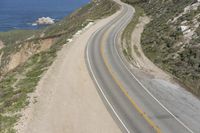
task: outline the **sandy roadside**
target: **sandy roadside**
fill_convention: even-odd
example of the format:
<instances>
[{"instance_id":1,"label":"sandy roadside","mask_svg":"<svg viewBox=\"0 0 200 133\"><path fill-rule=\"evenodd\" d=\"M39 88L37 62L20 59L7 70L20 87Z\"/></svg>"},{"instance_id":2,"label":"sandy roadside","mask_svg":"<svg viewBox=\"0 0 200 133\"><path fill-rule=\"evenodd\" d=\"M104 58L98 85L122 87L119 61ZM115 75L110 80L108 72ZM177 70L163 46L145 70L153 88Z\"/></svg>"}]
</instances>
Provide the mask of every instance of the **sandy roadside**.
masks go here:
<instances>
[{"instance_id":1,"label":"sandy roadside","mask_svg":"<svg viewBox=\"0 0 200 133\"><path fill-rule=\"evenodd\" d=\"M91 78L90 78L85 62L85 49L88 40L91 35L99 28L107 23L116 16L120 12L118 12L110 17L97 21L80 35L76 36L73 41L68 44L64 45L63 49L59 52L58 56L53 64L46 73L43 77L39 83L35 92L31 96L31 104L23 111L22 116L16 127L18 133L116 133L121 132L108 112L105 107L99 96ZM34 101L35 96L37 101L35 104Z\"/></svg>"}]
</instances>

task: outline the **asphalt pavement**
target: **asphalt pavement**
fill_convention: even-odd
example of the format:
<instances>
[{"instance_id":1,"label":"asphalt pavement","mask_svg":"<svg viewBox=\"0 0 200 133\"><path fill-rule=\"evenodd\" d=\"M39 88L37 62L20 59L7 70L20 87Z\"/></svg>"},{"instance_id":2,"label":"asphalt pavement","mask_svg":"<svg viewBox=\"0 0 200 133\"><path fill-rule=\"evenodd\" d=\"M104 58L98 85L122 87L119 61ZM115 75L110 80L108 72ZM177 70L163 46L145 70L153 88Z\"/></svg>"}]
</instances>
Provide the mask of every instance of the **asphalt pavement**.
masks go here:
<instances>
[{"instance_id":1,"label":"asphalt pavement","mask_svg":"<svg viewBox=\"0 0 200 133\"><path fill-rule=\"evenodd\" d=\"M95 32L91 37L88 43L86 51L86 55L88 68L93 79L97 87L97 89L105 105L113 117L120 128L121 128L122 132L139 133L193 133L193 131L182 122L179 119L175 114L173 114L153 96L131 72L123 61L119 53L117 46L119 46L117 43L122 31L128 24L132 18L134 14L134 8L131 6L120 2L122 10L121 8L119 15L110 22Z\"/></svg>"}]
</instances>

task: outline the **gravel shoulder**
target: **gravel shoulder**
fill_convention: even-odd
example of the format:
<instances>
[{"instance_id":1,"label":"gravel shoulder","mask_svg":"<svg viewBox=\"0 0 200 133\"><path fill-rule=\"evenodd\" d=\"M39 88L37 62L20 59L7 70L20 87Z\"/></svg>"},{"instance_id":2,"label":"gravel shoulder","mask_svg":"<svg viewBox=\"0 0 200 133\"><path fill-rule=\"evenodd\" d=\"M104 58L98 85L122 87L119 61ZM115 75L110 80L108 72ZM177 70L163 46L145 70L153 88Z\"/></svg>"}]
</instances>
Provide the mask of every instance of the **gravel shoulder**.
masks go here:
<instances>
[{"instance_id":1,"label":"gravel shoulder","mask_svg":"<svg viewBox=\"0 0 200 133\"><path fill-rule=\"evenodd\" d=\"M59 53L56 59L53 64L42 78L37 87L36 91L30 95L31 104L23 111L22 116L16 127L18 133L85 133L117 133L121 132L110 115L100 98L91 78L88 72L85 62L85 49L88 40L91 35L99 28L107 23L117 15L118 15L119 11L117 13L108 18L96 21L94 24L80 34L73 38L73 41L65 45Z\"/></svg>"},{"instance_id":2,"label":"gravel shoulder","mask_svg":"<svg viewBox=\"0 0 200 133\"><path fill-rule=\"evenodd\" d=\"M146 16L144 16L139 18L139 22L136 26L133 32L132 33L132 40L131 44L132 50L132 55L136 63L135 65L140 69L146 72L155 76L156 77L161 77L169 80L170 78L170 76L164 72L159 68L152 62L147 58L143 52L140 42L141 40L141 35L144 29L145 25L149 23L150 22L150 18Z\"/></svg>"},{"instance_id":3,"label":"gravel shoulder","mask_svg":"<svg viewBox=\"0 0 200 133\"><path fill-rule=\"evenodd\" d=\"M141 17L132 34L132 55L135 61L136 61L137 69L136 67L132 67L132 71L134 74L147 89L166 107L178 118L186 125L192 129L196 133L200 132L200 126L199 128L200 118L200 100L192 94L186 90L183 86L179 85L175 80L174 81L171 75L165 72L159 68L148 59L143 52L141 47L140 40L142 31L143 33L144 27L150 20L147 16L142 16L144 17Z\"/></svg>"}]
</instances>

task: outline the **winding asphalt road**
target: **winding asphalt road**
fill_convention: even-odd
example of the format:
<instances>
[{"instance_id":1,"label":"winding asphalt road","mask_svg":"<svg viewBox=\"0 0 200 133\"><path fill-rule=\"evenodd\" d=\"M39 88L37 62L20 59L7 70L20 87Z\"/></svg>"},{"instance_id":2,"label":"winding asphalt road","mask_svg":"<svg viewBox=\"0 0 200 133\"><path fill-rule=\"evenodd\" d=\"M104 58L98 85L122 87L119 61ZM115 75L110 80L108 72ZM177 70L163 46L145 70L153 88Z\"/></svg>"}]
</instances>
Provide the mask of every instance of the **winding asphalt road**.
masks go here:
<instances>
[{"instance_id":1,"label":"winding asphalt road","mask_svg":"<svg viewBox=\"0 0 200 133\"><path fill-rule=\"evenodd\" d=\"M120 37L120 34L130 21L134 14L134 8L126 4L116 1L121 5L121 9L119 15L110 22L101 28L93 34L90 39L86 51L86 55L88 68L95 83L97 85L98 91L104 102L107 108L123 132L134 133L193 133L193 131L182 122L180 121L178 117L173 114L152 95L140 82L131 72L120 57L118 49L116 47L118 46L117 42Z\"/></svg>"}]
</instances>

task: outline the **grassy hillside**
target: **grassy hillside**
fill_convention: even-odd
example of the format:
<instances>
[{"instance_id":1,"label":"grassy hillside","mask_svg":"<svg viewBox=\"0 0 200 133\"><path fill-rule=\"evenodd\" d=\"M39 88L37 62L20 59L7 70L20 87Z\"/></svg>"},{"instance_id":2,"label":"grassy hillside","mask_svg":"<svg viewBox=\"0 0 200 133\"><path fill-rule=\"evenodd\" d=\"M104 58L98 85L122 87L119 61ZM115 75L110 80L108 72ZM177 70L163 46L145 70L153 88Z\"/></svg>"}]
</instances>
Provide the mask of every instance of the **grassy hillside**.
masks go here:
<instances>
[{"instance_id":1,"label":"grassy hillside","mask_svg":"<svg viewBox=\"0 0 200 133\"><path fill-rule=\"evenodd\" d=\"M200 21L200 3L195 0L123 0L126 2L134 6L138 6L142 8L148 16L150 16L152 20L145 28L144 32L143 32L141 41L144 53L150 59L157 65L161 68L175 76L178 80L185 84L194 94L200 96L200 44L199 46L200 40L200 29L199 25Z\"/></svg>"},{"instance_id":2,"label":"grassy hillside","mask_svg":"<svg viewBox=\"0 0 200 133\"><path fill-rule=\"evenodd\" d=\"M42 75L48 68L52 63L57 55L57 51L61 49L63 44L67 43L67 39L71 38L76 32L86 26L90 22L103 17L110 15L119 9L118 5L113 2L109 0L102 0L97 2L92 2L73 13L72 14L56 24L40 30L30 30L22 31L24 30L11 31L3 33L0 33L0 39L5 44L4 48L0 50L0 56L2 53L2 58L0 58L0 108L0 133L14 133L15 131L13 127L19 118L21 109L22 109L29 104L28 94L33 92L38 82ZM10 70L5 69L15 54L16 53L20 54L22 51L28 52L26 51L32 52L27 54L21 54L21 55L30 57L25 58L24 62L19 64L14 68ZM42 51L38 51L42 45L47 45L41 42L51 39L51 47Z\"/></svg>"}]
</instances>

